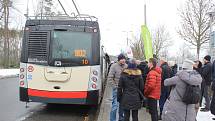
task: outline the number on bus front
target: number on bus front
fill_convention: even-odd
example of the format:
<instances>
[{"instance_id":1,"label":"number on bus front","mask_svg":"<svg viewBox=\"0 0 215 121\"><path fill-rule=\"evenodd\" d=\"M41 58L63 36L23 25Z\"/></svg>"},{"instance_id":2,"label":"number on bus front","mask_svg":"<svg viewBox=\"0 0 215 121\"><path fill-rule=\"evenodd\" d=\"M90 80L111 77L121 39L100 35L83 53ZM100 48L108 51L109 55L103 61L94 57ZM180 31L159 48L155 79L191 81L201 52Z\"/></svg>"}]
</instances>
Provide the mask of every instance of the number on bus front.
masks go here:
<instances>
[{"instance_id":1,"label":"number on bus front","mask_svg":"<svg viewBox=\"0 0 215 121\"><path fill-rule=\"evenodd\" d=\"M89 63L90 62L86 59L83 59L82 62L83 65L88 65Z\"/></svg>"}]
</instances>

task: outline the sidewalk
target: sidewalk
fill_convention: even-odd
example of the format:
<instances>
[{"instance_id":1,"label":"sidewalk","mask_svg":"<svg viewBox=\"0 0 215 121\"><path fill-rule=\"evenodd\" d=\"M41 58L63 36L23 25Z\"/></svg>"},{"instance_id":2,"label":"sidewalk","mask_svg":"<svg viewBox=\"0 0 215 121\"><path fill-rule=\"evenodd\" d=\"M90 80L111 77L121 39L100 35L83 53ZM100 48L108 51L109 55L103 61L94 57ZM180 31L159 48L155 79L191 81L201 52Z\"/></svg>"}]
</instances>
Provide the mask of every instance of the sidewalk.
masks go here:
<instances>
[{"instance_id":1,"label":"sidewalk","mask_svg":"<svg viewBox=\"0 0 215 121\"><path fill-rule=\"evenodd\" d=\"M111 92L111 87L107 84L104 94L104 99L103 97L102 103L100 109L99 115L98 117L98 121L109 121L109 116L111 108L111 96L112 96L111 94L112 90ZM145 108L141 108L143 109L139 110L139 121L151 121L149 113L148 114L145 110Z\"/></svg>"}]
</instances>

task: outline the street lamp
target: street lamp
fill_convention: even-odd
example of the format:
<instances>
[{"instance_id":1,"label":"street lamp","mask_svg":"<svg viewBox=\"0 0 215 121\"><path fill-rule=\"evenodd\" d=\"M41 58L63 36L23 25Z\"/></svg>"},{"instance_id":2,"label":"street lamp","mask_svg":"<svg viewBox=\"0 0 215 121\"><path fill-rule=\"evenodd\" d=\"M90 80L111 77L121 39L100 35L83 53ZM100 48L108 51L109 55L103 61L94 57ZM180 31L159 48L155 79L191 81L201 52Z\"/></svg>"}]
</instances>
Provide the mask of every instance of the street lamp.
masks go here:
<instances>
[{"instance_id":1,"label":"street lamp","mask_svg":"<svg viewBox=\"0 0 215 121\"><path fill-rule=\"evenodd\" d=\"M126 37L127 35L126 39L127 41L127 45L128 47L129 37L128 39L128 33L132 33L134 31L121 31L124 32L127 34Z\"/></svg>"}]
</instances>

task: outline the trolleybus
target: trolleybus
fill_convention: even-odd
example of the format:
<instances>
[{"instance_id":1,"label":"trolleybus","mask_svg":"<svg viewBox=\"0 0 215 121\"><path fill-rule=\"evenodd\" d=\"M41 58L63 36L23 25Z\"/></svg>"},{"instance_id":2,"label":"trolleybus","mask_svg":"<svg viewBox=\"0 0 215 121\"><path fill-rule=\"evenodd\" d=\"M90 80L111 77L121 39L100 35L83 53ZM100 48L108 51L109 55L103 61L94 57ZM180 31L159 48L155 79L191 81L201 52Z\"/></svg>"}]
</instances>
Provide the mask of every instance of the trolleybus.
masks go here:
<instances>
[{"instance_id":1,"label":"trolleybus","mask_svg":"<svg viewBox=\"0 0 215 121\"><path fill-rule=\"evenodd\" d=\"M103 77L103 73L105 69L103 69L104 61L102 48L100 42L100 34L99 25L97 21L92 19L86 20L86 18L79 19L76 17L72 19L59 19L43 20L33 19L27 20L25 25L23 38L22 45L20 69L19 81L20 91L20 101L27 102L59 103L69 104L97 105L102 95Z\"/></svg>"}]
</instances>

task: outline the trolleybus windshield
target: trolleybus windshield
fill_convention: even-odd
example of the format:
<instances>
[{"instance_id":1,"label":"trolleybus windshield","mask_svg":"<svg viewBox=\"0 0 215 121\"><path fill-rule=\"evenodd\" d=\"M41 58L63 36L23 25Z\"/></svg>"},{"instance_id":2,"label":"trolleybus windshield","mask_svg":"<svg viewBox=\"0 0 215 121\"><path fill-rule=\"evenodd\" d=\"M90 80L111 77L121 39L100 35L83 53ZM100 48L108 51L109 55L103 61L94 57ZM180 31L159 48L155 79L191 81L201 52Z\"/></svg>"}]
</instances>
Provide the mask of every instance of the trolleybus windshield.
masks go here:
<instances>
[{"instance_id":1,"label":"trolleybus windshield","mask_svg":"<svg viewBox=\"0 0 215 121\"><path fill-rule=\"evenodd\" d=\"M56 63L56 62L61 64L58 66L77 66L88 65L91 63L92 57L92 33L82 32L63 31L52 31L51 36L51 47L50 52L51 56L50 60L50 64L53 65L57 66Z\"/></svg>"}]
</instances>

